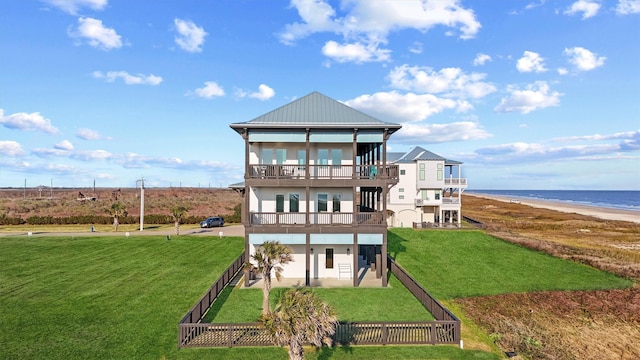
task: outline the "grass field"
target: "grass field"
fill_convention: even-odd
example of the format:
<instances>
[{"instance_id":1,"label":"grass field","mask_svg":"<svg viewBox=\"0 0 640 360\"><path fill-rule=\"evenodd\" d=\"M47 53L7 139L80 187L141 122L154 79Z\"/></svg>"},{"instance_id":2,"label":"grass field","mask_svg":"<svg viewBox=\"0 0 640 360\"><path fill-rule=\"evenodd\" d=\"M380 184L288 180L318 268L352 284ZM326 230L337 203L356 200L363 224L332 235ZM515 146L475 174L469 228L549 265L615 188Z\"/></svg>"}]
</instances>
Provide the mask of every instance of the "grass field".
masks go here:
<instances>
[{"instance_id":1,"label":"grass field","mask_svg":"<svg viewBox=\"0 0 640 360\"><path fill-rule=\"evenodd\" d=\"M0 237L0 359L164 359L286 359L288 354L283 348L177 349L177 323L220 274L243 250L243 238L225 238L193 236L175 236L168 240L163 236L118 237L114 236L80 238L64 237ZM416 346L402 347L389 346L385 347L338 347L309 353L308 359L434 358L496 359L495 354L470 350L461 350L453 346ZM351 295L354 302L360 299Z\"/></svg>"},{"instance_id":2,"label":"grass field","mask_svg":"<svg viewBox=\"0 0 640 360\"><path fill-rule=\"evenodd\" d=\"M123 237L106 236L85 238L57 237L5 237L0 239L0 254L1 260L0 287L0 359L49 358L79 359L94 358L148 358L175 357L177 344L177 325L180 319L227 266L243 251L243 238L173 237L170 241L157 236Z\"/></svg>"},{"instance_id":3,"label":"grass field","mask_svg":"<svg viewBox=\"0 0 640 360\"><path fill-rule=\"evenodd\" d=\"M179 320L219 275L243 250L243 239L193 236L175 236L168 240L163 236L133 236L128 238L113 236L79 238L63 237L0 237L0 355L1 359L96 359L105 358L180 359L283 359L288 356L282 348L177 349L177 325ZM415 231L400 229L389 232L390 253L433 294L447 298L480 294L568 288L608 288L629 286L630 282L605 273L508 244L476 231ZM310 359L431 358L492 359L497 355L485 352L458 349L451 346L381 347L339 347L308 354ZM380 297L382 312L394 314L405 312L410 319L417 319L414 310L395 305L410 300L390 297L387 293L400 293L395 279L391 278L391 289L348 289L344 294L332 289L318 289L320 296L334 303L339 315L352 311L351 307L367 302L372 297ZM362 320L371 312L380 313L379 308L361 306L360 313L354 312L353 320ZM245 294L260 307L260 291L242 289L231 293Z\"/></svg>"},{"instance_id":4,"label":"grass field","mask_svg":"<svg viewBox=\"0 0 640 360\"><path fill-rule=\"evenodd\" d=\"M433 295L440 299L551 290L590 290L620 288L632 287L632 281L580 264L567 261L505 242L479 231L468 230L445 231L441 230L417 231L410 229L394 229L389 231L388 246L390 255Z\"/></svg>"},{"instance_id":5,"label":"grass field","mask_svg":"<svg viewBox=\"0 0 640 360\"><path fill-rule=\"evenodd\" d=\"M360 322L369 321L432 321L433 317L420 303L395 277L391 274L388 288L312 288L313 292L333 307L340 321ZM261 313L262 295L262 290L253 288L227 288L220 297L221 301L216 302L204 319L208 322L222 323L239 322L255 322ZM272 288L270 300L273 308L285 289L281 288Z\"/></svg>"}]
</instances>

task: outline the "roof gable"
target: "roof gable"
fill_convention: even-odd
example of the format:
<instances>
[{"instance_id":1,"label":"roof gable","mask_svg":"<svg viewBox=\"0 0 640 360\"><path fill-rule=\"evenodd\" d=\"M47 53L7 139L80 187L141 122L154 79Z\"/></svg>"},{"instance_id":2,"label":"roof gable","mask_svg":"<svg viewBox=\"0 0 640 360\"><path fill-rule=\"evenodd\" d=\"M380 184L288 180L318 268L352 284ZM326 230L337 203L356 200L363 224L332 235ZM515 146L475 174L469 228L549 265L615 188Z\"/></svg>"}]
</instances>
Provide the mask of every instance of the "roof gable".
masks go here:
<instances>
[{"instance_id":1,"label":"roof gable","mask_svg":"<svg viewBox=\"0 0 640 360\"><path fill-rule=\"evenodd\" d=\"M393 132L400 129L401 125L382 121L348 106L318 92L313 92L305 96L265 114L246 122L234 123L230 125L233 129L248 128L301 128L312 127L335 128L386 128Z\"/></svg>"}]
</instances>

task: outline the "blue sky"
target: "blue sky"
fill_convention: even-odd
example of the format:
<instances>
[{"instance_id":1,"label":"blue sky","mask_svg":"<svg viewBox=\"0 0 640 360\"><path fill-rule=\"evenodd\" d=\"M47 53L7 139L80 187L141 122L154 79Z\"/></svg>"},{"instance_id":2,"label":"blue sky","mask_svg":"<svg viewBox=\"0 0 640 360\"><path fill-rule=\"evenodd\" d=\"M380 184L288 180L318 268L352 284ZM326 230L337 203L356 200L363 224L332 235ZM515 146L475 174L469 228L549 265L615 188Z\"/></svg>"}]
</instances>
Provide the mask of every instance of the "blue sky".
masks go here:
<instances>
[{"instance_id":1,"label":"blue sky","mask_svg":"<svg viewBox=\"0 0 640 360\"><path fill-rule=\"evenodd\" d=\"M384 121L401 123L404 127L390 138L390 151L406 151L418 145L447 158L464 162L462 170L472 189L640 189L640 0L519 1L303 0L281 1L241 0L198 1L102 0L1 0L0 9L0 187L44 186L65 187L133 187L142 176L147 186L223 187L243 179L244 141L228 127L230 123L247 121L316 90Z\"/></svg>"}]
</instances>

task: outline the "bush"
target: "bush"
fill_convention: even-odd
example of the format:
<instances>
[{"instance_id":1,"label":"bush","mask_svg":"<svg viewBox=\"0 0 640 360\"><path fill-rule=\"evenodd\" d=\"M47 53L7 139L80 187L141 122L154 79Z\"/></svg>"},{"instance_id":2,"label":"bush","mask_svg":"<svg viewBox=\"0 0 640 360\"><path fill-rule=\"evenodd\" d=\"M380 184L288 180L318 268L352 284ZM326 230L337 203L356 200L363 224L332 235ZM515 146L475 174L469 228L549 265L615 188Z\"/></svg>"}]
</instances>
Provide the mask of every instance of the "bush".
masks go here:
<instances>
[{"instance_id":1,"label":"bush","mask_svg":"<svg viewBox=\"0 0 640 360\"><path fill-rule=\"evenodd\" d=\"M22 218L18 217L9 217L5 215L7 214L1 214L0 217L0 225L21 225L25 223L25 222Z\"/></svg>"}]
</instances>

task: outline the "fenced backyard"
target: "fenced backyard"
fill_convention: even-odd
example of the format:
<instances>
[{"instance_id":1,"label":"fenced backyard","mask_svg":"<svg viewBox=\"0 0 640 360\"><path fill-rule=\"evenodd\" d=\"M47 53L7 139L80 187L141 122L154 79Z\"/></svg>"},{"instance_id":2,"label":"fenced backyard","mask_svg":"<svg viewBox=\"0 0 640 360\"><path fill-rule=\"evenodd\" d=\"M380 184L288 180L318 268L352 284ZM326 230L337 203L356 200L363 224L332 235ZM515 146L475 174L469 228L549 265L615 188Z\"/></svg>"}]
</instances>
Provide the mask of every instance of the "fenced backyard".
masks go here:
<instances>
[{"instance_id":1,"label":"fenced backyard","mask_svg":"<svg viewBox=\"0 0 640 360\"><path fill-rule=\"evenodd\" d=\"M379 345L402 344L460 344L460 321L436 299L431 296L425 289L388 256L389 269L413 295L434 317L436 321L366 322L340 322L332 339L334 343L344 345ZM202 318L211 305L242 268L243 253L211 287L183 318L179 324L178 347L229 347L252 346L273 346L273 343L265 330L257 323L234 323L220 324L202 323Z\"/></svg>"}]
</instances>

